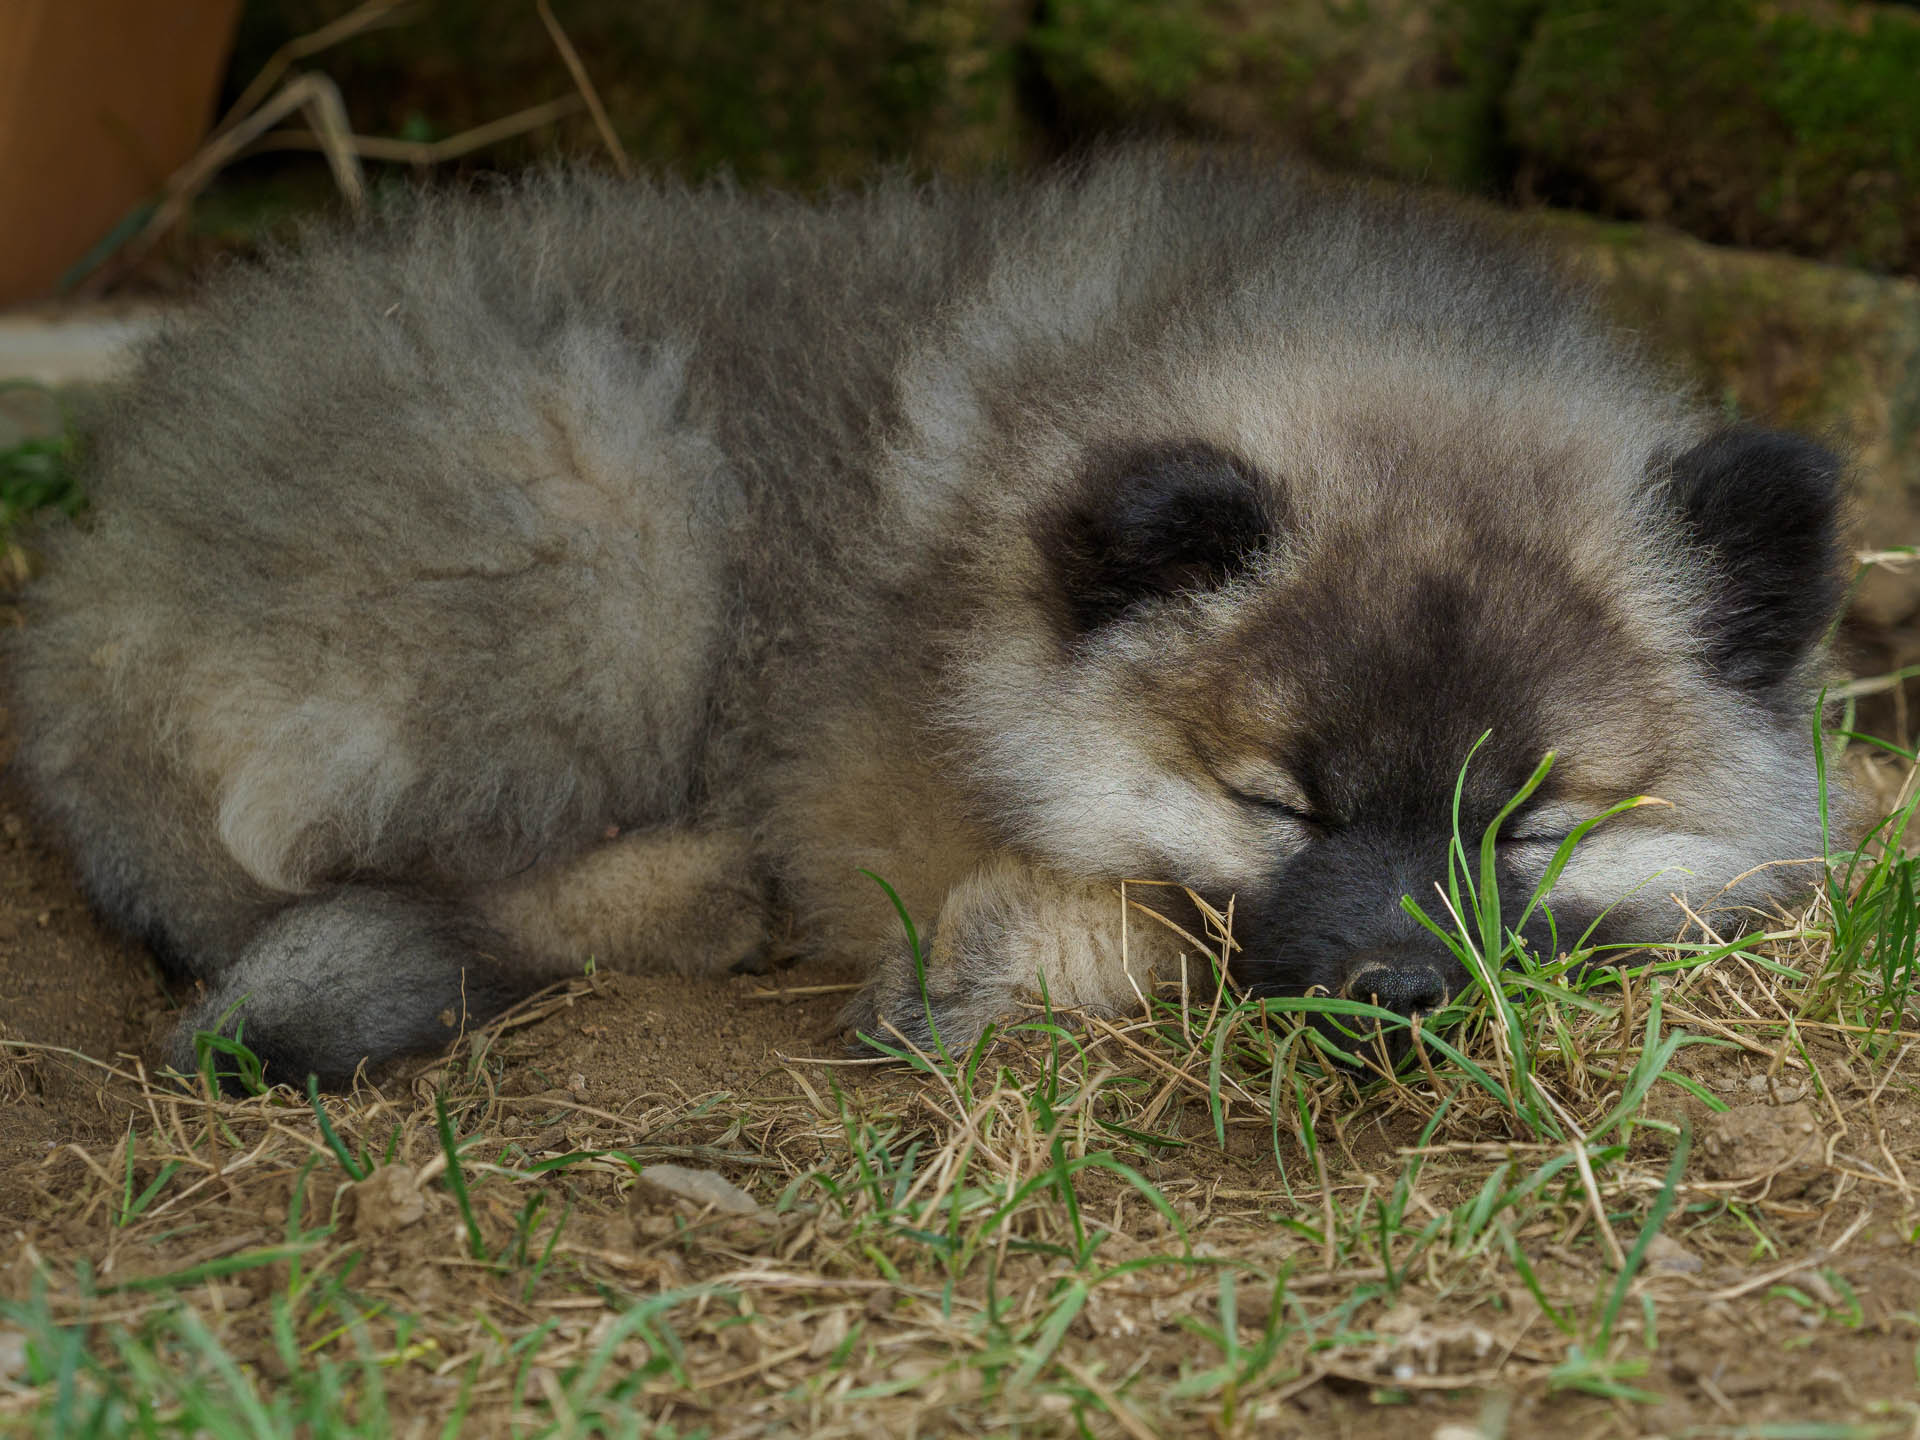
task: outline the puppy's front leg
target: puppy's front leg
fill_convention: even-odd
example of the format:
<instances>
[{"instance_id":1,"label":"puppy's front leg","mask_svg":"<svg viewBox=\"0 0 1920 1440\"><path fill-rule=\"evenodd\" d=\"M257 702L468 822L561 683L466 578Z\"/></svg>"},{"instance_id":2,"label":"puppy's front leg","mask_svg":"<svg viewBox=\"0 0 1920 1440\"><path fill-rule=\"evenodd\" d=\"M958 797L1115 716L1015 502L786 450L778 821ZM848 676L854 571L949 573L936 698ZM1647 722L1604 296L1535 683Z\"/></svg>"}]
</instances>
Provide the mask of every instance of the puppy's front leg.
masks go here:
<instances>
[{"instance_id":1,"label":"puppy's front leg","mask_svg":"<svg viewBox=\"0 0 1920 1440\"><path fill-rule=\"evenodd\" d=\"M1053 1006L1112 1014L1137 1006L1157 977L1175 972L1182 943L1167 927L1136 910L1124 915L1119 885L1077 879L1004 855L981 865L947 894L928 942L923 991L919 969L904 943L885 959L846 1018L857 1031L884 1040L896 1029L920 1046L932 1047L934 1029L948 1048L968 1046L991 1021L1023 1012L1023 1001L1038 1001L1043 991Z\"/></svg>"}]
</instances>

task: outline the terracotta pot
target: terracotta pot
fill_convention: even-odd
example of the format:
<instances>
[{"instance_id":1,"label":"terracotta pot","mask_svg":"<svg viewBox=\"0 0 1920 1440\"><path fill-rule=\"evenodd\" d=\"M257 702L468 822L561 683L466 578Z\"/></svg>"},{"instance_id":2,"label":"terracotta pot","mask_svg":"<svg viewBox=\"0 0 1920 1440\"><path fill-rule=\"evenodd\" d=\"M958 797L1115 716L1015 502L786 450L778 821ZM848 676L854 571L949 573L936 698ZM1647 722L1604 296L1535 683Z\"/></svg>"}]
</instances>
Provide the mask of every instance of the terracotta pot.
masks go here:
<instances>
[{"instance_id":1,"label":"terracotta pot","mask_svg":"<svg viewBox=\"0 0 1920 1440\"><path fill-rule=\"evenodd\" d=\"M207 130L241 0L0 0L0 305L47 294L70 267L107 236L193 152Z\"/></svg>"}]
</instances>

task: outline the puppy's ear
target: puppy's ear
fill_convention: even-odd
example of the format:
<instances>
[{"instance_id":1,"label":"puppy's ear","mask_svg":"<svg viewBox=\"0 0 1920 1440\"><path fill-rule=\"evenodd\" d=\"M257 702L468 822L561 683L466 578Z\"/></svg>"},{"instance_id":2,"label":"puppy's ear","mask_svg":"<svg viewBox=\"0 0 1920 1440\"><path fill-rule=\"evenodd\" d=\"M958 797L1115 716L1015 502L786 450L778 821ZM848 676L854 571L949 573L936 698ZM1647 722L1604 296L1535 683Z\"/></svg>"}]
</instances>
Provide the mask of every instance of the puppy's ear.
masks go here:
<instances>
[{"instance_id":1,"label":"puppy's ear","mask_svg":"<svg viewBox=\"0 0 1920 1440\"><path fill-rule=\"evenodd\" d=\"M1038 517L1036 537L1072 631L1081 636L1115 622L1145 602L1217 587L1246 569L1272 543L1279 526L1275 500L1252 466L1208 444L1188 442L1132 448L1094 457L1069 500Z\"/></svg>"},{"instance_id":2,"label":"puppy's ear","mask_svg":"<svg viewBox=\"0 0 1920 1440\"><path fill-rule=\"evenodd\" d=\"M1725 429L1672 459L1665 495L1691 541L1708 552L1714 573L1698 623L1705 640L1709 661L1730 684L1754 692L1768 692L1787 679L1827 632L1844 596L1841 547L1842 461L1826 447L1797 435L1742 426Z\"/></svg>"}]
</instances>

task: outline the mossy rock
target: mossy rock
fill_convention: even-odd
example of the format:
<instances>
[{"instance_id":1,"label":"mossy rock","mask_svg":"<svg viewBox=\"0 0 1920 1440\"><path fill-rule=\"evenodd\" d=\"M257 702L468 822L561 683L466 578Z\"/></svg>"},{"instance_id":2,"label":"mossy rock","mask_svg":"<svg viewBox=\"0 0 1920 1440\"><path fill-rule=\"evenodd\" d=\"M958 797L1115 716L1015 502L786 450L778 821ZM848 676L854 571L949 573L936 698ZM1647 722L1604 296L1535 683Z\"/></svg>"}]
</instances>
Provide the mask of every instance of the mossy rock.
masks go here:
<instances>
[{"instance_id":1,"label":"mossy rock","mask_svg":"<svg viewBox=\"0 0 1920 1440\"><path fill-rule=\"evenodd\" d=\"M1017 48L1028 14L1021 0L849 0L829 5L777 0L750 5L634 4L627 0L553 0L552 9L584 61L624 146L643 168L695 177L724 169L739 177L805 187L860 178L889 163L964 172L1005 165L1025 152L1015 95ZM336 80L358 132L417 139L440 139L574 91L574 84L530 0L428 0L405 11L416 18L361 34L304 62ZM352 0L251 0L244 12L230 88L246 83L279 45L349 12ZM599 151L598 135L584 114L484 155L489 165L510 165L553 151Z\"/></svg>"},{"instance_id":2,"label":"mossy rock","mask_svg":"<svg viewBox=\"0 0 1920 1440\"><path fill-rule=\"evenodd\" d=\"M1728 416L1794 428L1831 439L1855 462L1855 538L1867 549L1920 543L1920 283L1783 256L1710 246L1660 227L1608 223L1562 213L1537 219L1578 268L1599 280L1617 318L1655 353L1678 366L1705 396L1718 400ZM1853 609L1859 626L1879 635L1920 625L1920 568L1875 570L1862 584Z\"/></svg>"},{"instance_id":3,"label":"mossy rock","mask_svg":"<svg viewBox=\"0 0 1920 1440\"><path fill-rule=\"evenodd\" d=\"M1617 215L1660 220L1717 242L1772 248L1883 270L1920 272L1920 12L1891 6L1812 0L1699 0L1680 7L1658 0L1618 0L1600 7L1582 0L1546 0L1506 100L1508 134L1521 156L1520 179L1548 199Z\"/></svg>"},{"instance_id":4,"label":"mossy rock","mask_svg":"<svg viewBox=\"0 0 1920 1440\"><path fill-rule=\"evenodd\" d=\"M1208 137L1276 142L1300 149L1326 163L1474 191L1499 189L1507 168L1499 109L1525 38L1533 0L1313 0L1279 7L1252 0L1052 0L1042 10L1029 45L1057 114L1046 118L1070 136L1144 127Z\"/></svg>"}]
</instances>

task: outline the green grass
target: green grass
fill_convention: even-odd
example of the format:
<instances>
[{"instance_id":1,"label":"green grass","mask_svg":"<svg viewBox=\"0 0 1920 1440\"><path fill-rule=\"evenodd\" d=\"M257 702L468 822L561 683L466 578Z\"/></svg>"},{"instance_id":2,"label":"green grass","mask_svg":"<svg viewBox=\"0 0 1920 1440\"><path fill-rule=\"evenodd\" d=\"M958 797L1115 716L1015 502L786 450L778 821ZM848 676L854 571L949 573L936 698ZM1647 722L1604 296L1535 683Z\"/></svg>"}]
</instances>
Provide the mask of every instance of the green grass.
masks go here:
<instances>
[{"instance_id":1,"label":"green grass","mask_svg":"<svg viewBox=\"0 0 1920 1440\"><path fill-rule=\"evenodd\" d=\"M66 422L54 435L26 437L0 450L0 549L6 548L18 526L35 512L52 506L74 516L85 503L77 479L79 442L68 417ZM0 381L0 391L46 389L31 381Z\"/></svg>"}]
</instances>

